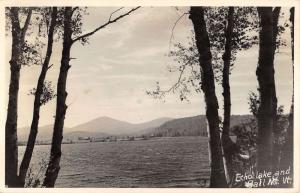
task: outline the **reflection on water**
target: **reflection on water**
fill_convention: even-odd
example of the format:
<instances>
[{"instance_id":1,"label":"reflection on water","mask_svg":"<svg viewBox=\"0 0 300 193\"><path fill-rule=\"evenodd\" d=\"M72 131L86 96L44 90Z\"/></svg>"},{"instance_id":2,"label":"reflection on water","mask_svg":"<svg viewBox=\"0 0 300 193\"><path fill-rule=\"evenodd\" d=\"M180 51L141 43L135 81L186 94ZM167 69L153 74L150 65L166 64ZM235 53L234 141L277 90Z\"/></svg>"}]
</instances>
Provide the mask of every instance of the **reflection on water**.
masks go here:
<instances>
[{"instance_id":1,"label":"reflection on water","mask_svg":"<svg viewBox=\"0 0 300 193\"><path fill-rule=\"evenodd\" d=\"M162 138L149 140L135 141L103 142L79 144L63 144L62 149L63 153L61 163L61 169L56 183L56 187L159 187L199 187L204 186L202 179L209 179L209 169L207 143L207 138L203 137L174 137L172 138ZM41 146L36 146L32 162L32 166L35 171L40 167L38 163L42 157L47 158L50 150L50 145L43 145ZM23 154L25 147L19 147L20 159Z\"/></svg>"}]
</instances>

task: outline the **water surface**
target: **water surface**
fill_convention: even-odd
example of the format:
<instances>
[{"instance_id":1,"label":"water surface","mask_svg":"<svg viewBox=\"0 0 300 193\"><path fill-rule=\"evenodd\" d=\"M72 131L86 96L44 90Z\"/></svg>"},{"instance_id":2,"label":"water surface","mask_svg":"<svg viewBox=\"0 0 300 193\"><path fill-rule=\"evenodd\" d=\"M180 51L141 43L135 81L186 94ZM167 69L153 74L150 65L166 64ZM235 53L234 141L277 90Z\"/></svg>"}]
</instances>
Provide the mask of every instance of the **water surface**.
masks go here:
<instances>
[{"instance_id":1,"label":"water surface","mask_svg":"<svg viewBox=\"0 0 300 193\"><path fill-rule=\"evenodd\" d=\"M61 169L56 183L56 187L147 187L145 188L155 187L159 188L164 187L203 187L204 183L202 179L209 179L209 170L207 141L207 137L172 137L170 138L161 138L148 140L134 141L103 142L75 144L65 144L61 147L63 153L61 163ZM39 163L43 157L48 158L50 147L49 145L36 146L32 163L32 167L35 172L40 168ZM19 147L20 159L24 151L25 146Z\"/></svg>"}]
</instances>

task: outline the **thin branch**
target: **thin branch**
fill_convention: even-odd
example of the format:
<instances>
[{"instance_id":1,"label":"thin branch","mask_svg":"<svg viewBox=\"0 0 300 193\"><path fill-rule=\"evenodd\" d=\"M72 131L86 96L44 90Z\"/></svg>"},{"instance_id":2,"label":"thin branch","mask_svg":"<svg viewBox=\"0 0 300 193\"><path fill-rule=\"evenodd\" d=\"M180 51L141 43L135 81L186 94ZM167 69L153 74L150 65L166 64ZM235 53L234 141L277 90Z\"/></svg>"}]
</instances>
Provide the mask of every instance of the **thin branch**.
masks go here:
<instances>
[{"instance_id":1,"label":"thin branch","mask_svg":"<svg viewBox=\"0 0 300 193\"><path fill-rule=\"evenodd\" d=\"M111 21L111 18L113 14L124 8L125 7L122 7L116 10L111 13L109 18L108 21Z\"/></svg>"},{"instance_id":2,"label":"thin branch","mask_svg":"<svg viewBox=\"0 0 300 193\"><path fill-rule=\"evenodd\" d=\"M52 64L46 69L48 70L54 65Z\"/></svg>"},{"instance_id":3,"label":"thin branch","mask_svg":"<svg viewBox=\"0 0 300 193\"><path fill-rule=\"evenodd\" d=\"M177 82L170 88L165 92L168 92L173 91L173 93L175 89L178 88L179 83L180 84L182 77L183 74L186 67L186 65L184 65L182 70L180 72Z\"/></svg>"},{"instance_id":4,"label":"thin branch","mask_svg":"<svg viewBox=\"0 0 300 193\"><path fill-rule=\"evenodd\" d=\"M128 15L141 7L142 6L137 6L139 7L136 7L127 12L128 13L123 14L112 20L109 20L104 24L100 26L94 30L90 32L80 36L76 38L72 41L73 43L77 41L81 40L88 37L92 35L101 29L105 28L108 25L115 22L124 17ZM118 10L114 11L115 12Z\"/></svg>"},{"instance_id":5,"label":"thin branch","mask_svg":"<svg viewBox=\"0 0 300 193\"><path fill-rule=\"evenodd\" d=\"M169 88L170 89L164 90L159 90L159 93L163 95L166 93L168 93L172 91L173 93L177 87L178 88L179 85L182 79L183 74L187 65L188 65L190 61L189 61L187 62L183 65L182 66L182 70L181 68L179 76L178 78L176 82L177 83L172 84L174 85Z\"/></svg>"},{"instance_id":6,"label":"thin branch","mask_svg":"<svg viewBox=\"0 0 300 193\"><path fill-rule=\"evenodd\" d=\"M66 105L69 107L74 104L77 100L77 95L76 95L73 101Z\"/></svg>"},{"instance_id":7,"label":"thin branch","mask_svg":"<svg viewBox=\"0 0 300 193\"><path fill-rule=\"evenodd\" d=\"M183 13L176 21L173 26L172 28L171 35L169 42L169 51L170 49L171 42L174 36L174 30L177 24L181 19L181 17L182 19L184 15L189 14L187 13Z\"/></svg>"}]
</instances>

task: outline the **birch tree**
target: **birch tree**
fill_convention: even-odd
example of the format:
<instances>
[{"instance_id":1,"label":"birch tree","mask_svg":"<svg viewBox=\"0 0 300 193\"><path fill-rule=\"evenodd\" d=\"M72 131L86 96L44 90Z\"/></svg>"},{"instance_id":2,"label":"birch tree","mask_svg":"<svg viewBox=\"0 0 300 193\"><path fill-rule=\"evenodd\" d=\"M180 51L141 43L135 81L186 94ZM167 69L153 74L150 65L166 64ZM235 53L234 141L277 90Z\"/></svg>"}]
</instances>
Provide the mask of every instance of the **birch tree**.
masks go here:
<instances>
[{"instance_id":1,"label":"birch tree","mask_svg":"<svg viewBox=\"0 0 300 193\"><path fill-rule=\"evenodd\" d=\"M282 158L280 161L280 165L282 168L286 168L291 167L291 175L293 178L294 158L294 146L293 148L294 142L294 25L295 9L293 6L290 10L290 20L289 18L291 25L291 49L292 53L293 71L293 86L292 103L290 108L290 112L288 118L289 123L288 125L285 143L284 142L282 154Z\"/></svg>"},{"instance_id":2,"label":"birch tree","mask_svg":"<svg viewBox=\"0 0 300 193\"><path fill-rule=\"evenodd\" d=\"M49 66L50 59L52 54L53 42L54 35L55 29L57 22L57 7L49 8L51 10L50 13L51 18L49 28L47 35L48 40L47 41L47 49L44 61L43 62L41 71L34 94L35 98L34 99L33 116L26 148L20 167L19 172L19 177L21 186L25 186L25 180L31 159L34 148L38 130L40 111L40 107L47 102L53 98L53 94L51 93L47 95L45 91L50 89L45 82L46 75L48 70L51 66Z\"/></svg>"},{"instance_id":3,"label":"birch tree","mask_svg":"<svg viewBox=\"0 0 300 193\"><path fill-rule=\"evenodd\" d=\"M8 16L10 20L11 24L12 45L12 49L10 62L10 78L9 93L9 97L5 130L5 183L8 187L19 186L18 179L18 157L17 134L17 129L18 107L18 97L21 65L25 62L24 55L27 52L26 47L27 49L25 38L31 19L32 13L32 8L22 8L24 12L26 18L23 26L21 26L21 22L19 17L21 10L21 8L16 7L8 8Z\"/></svg>"},{"instance_id":4,"label":"birch tree","mask_svg":"<svg viewBox=\"0 0 300 193\"><path fill-rule=\"evenodd\" d=\"M211 166L210 187L227 187L224 165L222 157L222 150L220 136L219 120L218 109L218 102L216 97L215 90L214 75L212 65L212 57L210 49L210 43L208 35L204 18L204 11L202 7L191 7L190 14L190 18L192 21L195 33L196 44L199 54L199 62L201 70L201 88L203 92L205 97L206 109L206 115L208 123L209 131L209 144L211 155Z\"/></svg>"}]
</instances>

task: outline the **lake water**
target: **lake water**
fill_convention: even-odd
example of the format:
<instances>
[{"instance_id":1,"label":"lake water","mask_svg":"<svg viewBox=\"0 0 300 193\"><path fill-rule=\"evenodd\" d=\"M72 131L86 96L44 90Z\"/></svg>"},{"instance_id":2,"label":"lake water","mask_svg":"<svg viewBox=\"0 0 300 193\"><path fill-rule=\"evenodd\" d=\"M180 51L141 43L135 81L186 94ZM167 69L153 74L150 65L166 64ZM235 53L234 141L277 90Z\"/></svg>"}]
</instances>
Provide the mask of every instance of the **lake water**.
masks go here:
<instances>
[{"instance_id":1,"label":"lake water","mask_svg":"<svg viewBox=\"0 0 300 193\"><path fill-rule=\"evenodd\" d=\"M61 169L56 183L56 187L147 187L145 188L155 187L159 188L166 187L202 187L209 184L207 180L206 183L201 179L209 179L210 172L208 158L207 137L173 137L171 138L165 138L137 141L103 142L93 143L71 144L64 144L62 147ZM40 167L39 163L43 157L48 158L50 147L49 145L36 146L32 162L33 171L37 172ZM19 148L19 160L23 155L25 145Z\"/></svg>"}]
</instances>

